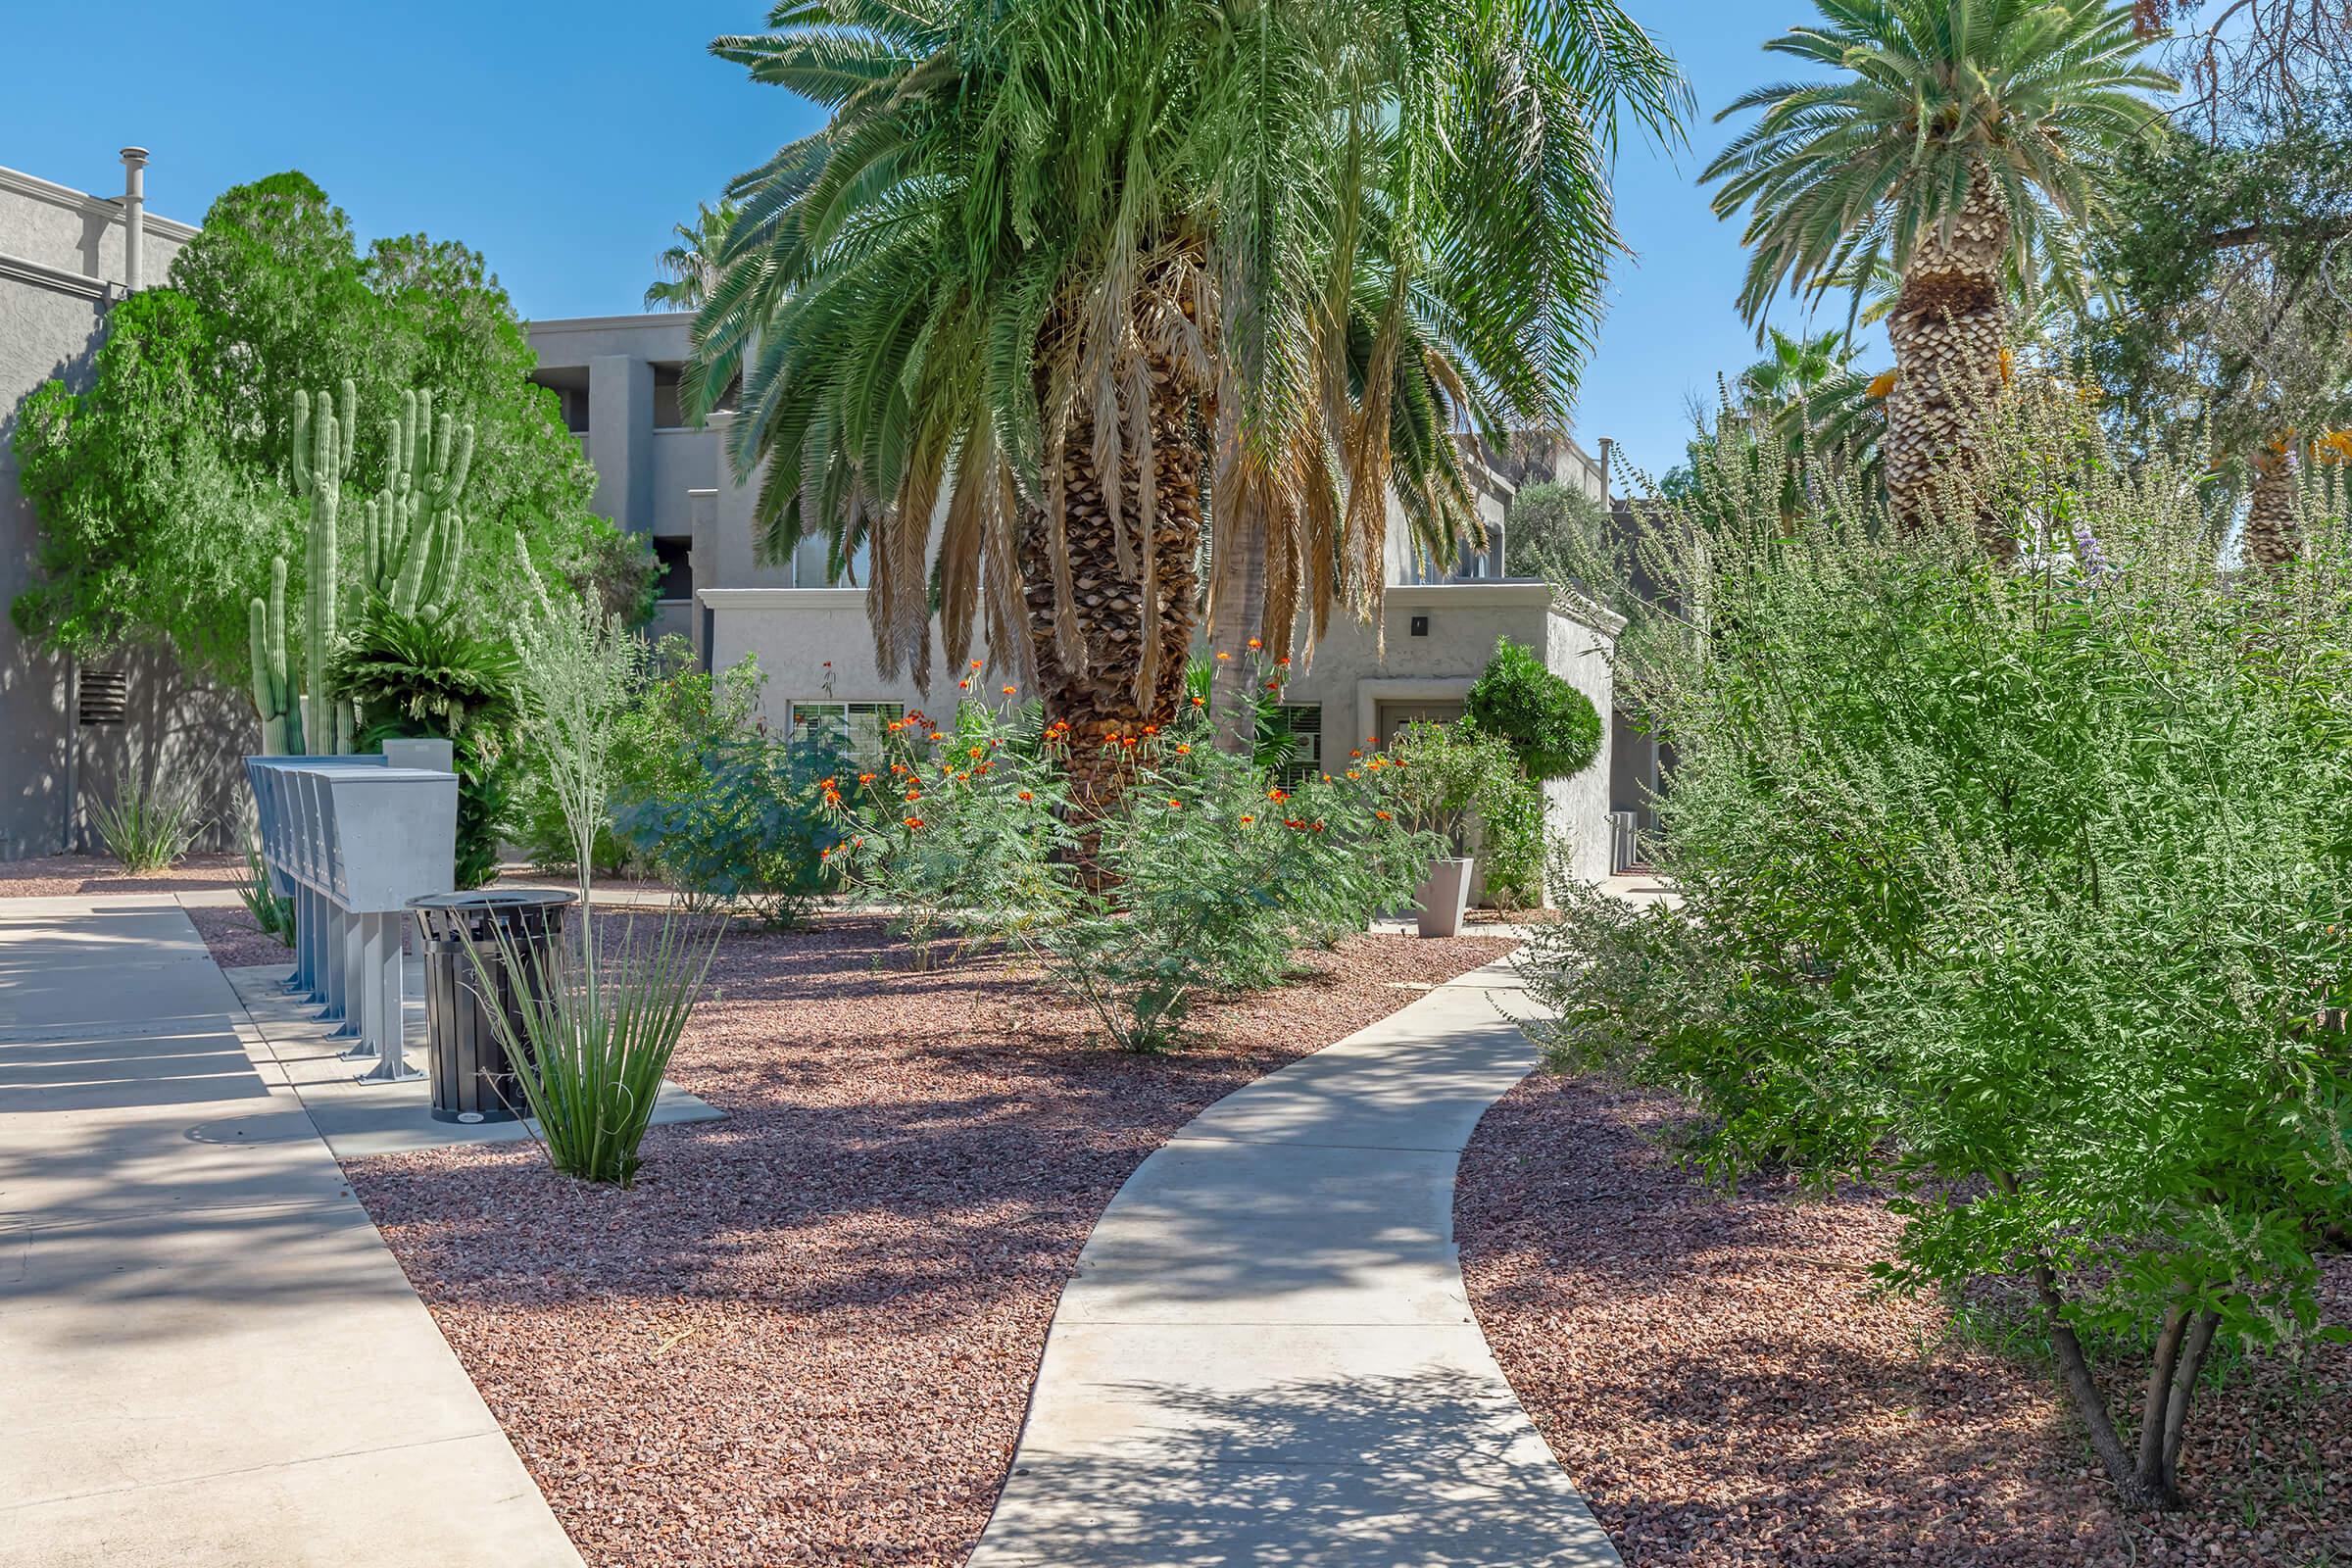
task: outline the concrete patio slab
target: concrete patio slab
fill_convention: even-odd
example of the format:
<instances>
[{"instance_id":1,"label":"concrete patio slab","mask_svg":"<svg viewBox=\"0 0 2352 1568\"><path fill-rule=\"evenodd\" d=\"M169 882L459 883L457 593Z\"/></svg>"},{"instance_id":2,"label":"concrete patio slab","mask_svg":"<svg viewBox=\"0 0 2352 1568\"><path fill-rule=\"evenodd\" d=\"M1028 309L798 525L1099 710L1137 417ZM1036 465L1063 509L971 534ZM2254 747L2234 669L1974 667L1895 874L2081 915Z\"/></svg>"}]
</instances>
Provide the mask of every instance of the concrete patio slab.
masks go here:
<instances>
[{"instance_id":1,"label":"concrete patio slab","mask_svg":"<svg viewBox=\"0 0 2352 1568\"><path fill-rule=\"evenodd\" d=\"M1620 1559L1522 1409L1483 1340L1466 1300L1450 1225L1457 1158L1482 1113L1534 1064L1515 1018L1529 1004L1506 962L1431 990L1392 1017L1241 1090L1206 1110L1134 1171L1093 1232L1060 1300L1010 1476L970 1568L1175 1568L1278 1563L1290 1568L1597 1568Z\"/></svg>"}]
</instances>

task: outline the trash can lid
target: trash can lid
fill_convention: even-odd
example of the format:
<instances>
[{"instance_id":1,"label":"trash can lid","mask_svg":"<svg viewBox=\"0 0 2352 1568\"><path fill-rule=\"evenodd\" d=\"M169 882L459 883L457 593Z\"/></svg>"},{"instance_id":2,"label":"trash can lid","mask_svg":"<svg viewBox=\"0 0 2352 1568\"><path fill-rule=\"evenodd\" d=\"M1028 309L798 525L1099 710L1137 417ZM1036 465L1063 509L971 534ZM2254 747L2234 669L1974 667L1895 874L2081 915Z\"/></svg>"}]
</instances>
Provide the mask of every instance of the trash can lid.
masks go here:
<instances>
[{"instance_id":1,"label":"trash can lid","mask_svg":"<svg viewBox=\"0 0 2352 1568\"><path fill-rule=\"evenodd\" d=\"M579 900L574 892L551 889L516 888L479 890L423 896L408 900L407 907L417 909L522 909L556 907L576 904Z\"/></svg>"}]
</instances>

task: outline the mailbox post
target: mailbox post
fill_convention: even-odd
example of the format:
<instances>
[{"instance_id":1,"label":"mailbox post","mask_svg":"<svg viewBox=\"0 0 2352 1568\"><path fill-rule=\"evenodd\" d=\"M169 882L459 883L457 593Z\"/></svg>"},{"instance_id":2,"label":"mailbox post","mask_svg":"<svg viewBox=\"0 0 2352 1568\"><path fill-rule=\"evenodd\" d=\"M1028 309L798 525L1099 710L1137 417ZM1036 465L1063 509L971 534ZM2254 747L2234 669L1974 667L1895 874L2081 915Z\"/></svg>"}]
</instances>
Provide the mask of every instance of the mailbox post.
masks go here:
<instances>
[{"instance_id":1,"label":"mailbox post","mask_svg":"<svg viewBox=\"0 0 2352 1568\"><path fill-rule=\"evenodd\" d=\"M316 983L327 1005L320 1017L338 1016L359 1042L347 1055L374 1059L364 1080L396 1081L423 1076L405 1062L401 922L409 900L453 890L457 780L445 770L388 766L383 759L249 759L270 870L309 896L297 915L319 934L312 953Z\"/></svg>"}]
</instances>

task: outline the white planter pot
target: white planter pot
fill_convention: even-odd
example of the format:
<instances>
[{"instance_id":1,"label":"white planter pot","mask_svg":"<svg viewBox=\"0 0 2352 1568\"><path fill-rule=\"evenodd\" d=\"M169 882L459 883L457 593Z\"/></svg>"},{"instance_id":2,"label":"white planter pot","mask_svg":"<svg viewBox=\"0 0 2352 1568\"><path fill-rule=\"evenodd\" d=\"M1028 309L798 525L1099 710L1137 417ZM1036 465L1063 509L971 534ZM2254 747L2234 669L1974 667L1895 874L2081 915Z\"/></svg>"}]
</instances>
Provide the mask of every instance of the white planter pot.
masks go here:
<instances>
[{"instance_id":1,"label":"white planter pot","mask_svg":"<svg viewBox=\"0 0 2352 1568\"><path fill-rule=\"evenodd\" d=\"M1472 877L1473 860L1468 858L1439 859L1434 863L1429 875L1415 891L1418 909L1418 934L1425 938L1451 937L1458 935L1462 927Z\"/></svg>"}]
</instances>

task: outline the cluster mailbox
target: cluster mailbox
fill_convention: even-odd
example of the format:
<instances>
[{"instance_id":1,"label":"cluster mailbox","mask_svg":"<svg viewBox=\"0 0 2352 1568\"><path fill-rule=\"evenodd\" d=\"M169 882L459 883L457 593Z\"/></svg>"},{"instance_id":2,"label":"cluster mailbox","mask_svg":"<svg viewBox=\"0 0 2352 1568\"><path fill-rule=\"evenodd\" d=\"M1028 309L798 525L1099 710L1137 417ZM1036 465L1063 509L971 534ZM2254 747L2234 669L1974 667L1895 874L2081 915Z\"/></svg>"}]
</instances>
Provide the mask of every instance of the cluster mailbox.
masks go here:
<instances>
[{"instance_id":1,"label":"cluster mailbox","mask_svg":"<svg viewBox=\"0 0 2352 1568\"><path fill-rule=\"evenodd\" d=\"M404 1061L402 924L409 900L453 891L458 780L447 768L391 765L405 757L253 757L246 760L259 818L263 852L273 890L296 901L297 964L287 989L321 1004L320 1018L340 1021L338 1034L358 1037L349 1056L374 1058L365 1079L384 1082L421 1077Z\"/></svg>"}]
</instances>

